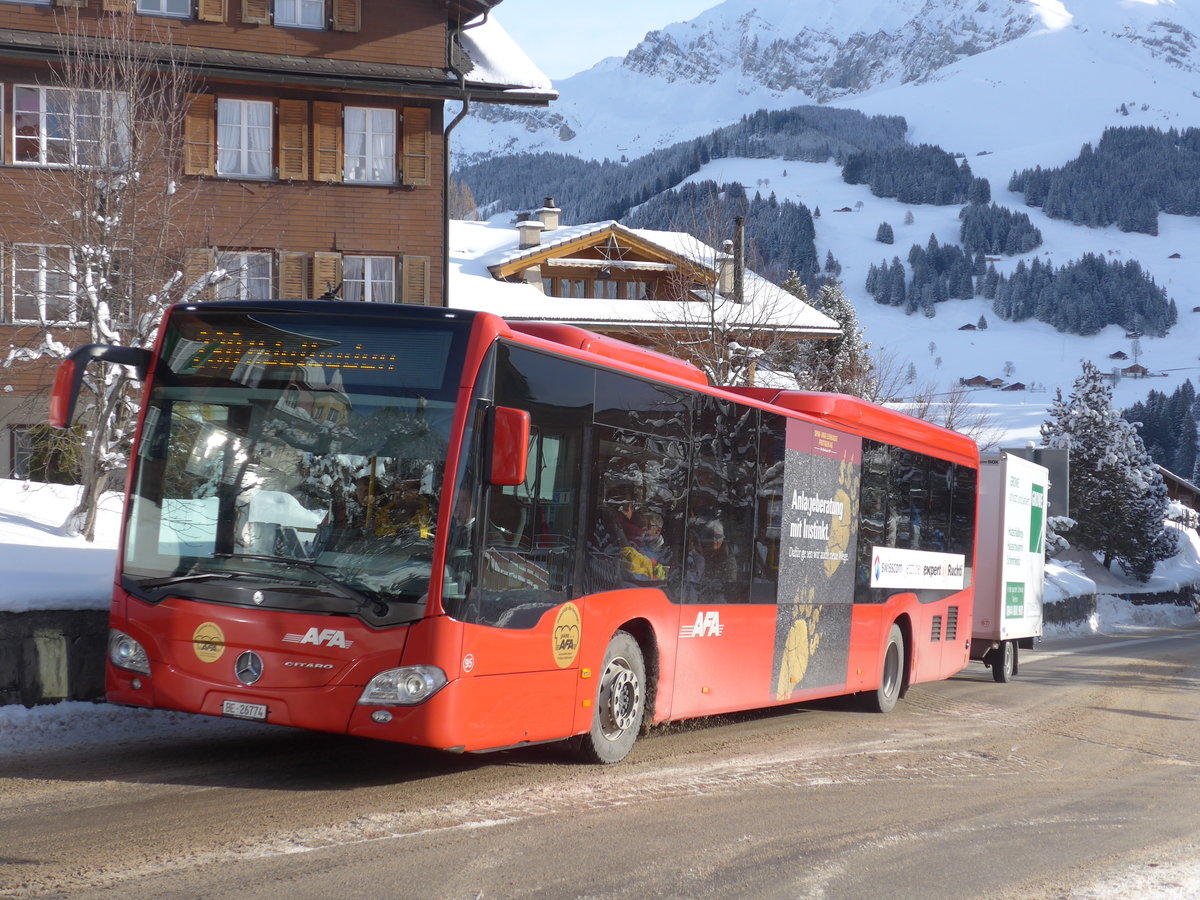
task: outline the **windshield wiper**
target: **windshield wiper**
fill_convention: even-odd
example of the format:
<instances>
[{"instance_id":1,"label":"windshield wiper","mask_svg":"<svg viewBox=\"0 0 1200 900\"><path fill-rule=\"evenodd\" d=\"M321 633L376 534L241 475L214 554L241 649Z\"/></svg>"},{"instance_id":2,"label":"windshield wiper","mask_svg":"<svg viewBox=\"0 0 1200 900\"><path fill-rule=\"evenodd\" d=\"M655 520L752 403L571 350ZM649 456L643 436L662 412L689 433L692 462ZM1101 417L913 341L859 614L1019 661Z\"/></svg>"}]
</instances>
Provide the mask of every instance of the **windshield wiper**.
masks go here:
<instances>
[{"instance_id":1,"label":"windshield wiper","mask_svg":"<svg viewBox=\"0 0 1200 900\"><path fill-rule=\"evenodd\" d=\"M139 588L146 590L155 590L160 588L172 586L179 583L212 578L224 579L237 577L251 576L255 573L250 573L238 571L225 571L221 572L206 572L171 576L141 581L136 582Z\"/></svg>"},{"instance_id":2,"label":"windshield wiper","mask_svg":"<svg viewBox=\"0 0 1200 900\"><path fill-rule=\"evenodd\" d=\"M334 590L336 594L355 603L360 610L369 606L377 616L386 616L390 610L388 604L380 597L371 595L347 585L321 570L322 565L313 561L290 557L262 554L230 553L214 553L212 558L265 561L302 568L324 579Z\"/></svg>"}]
</instances>

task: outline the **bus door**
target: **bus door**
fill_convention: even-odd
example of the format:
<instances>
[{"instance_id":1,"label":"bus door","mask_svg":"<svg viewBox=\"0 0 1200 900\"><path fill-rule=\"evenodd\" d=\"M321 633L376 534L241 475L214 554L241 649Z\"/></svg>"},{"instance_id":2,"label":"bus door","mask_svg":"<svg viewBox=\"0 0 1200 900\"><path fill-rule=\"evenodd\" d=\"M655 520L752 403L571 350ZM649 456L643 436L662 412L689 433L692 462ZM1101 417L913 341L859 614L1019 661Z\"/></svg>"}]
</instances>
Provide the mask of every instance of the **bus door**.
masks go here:
<instances>
[{"instance_id":1,"label":"bus door","mask_svg":"<svg viewBox=\"0 0 1200 900\"><path fill-rule=\"evenodd\" d=\"M454 596L446 598L447 612L465 623L461 661L465 695L470 697L470 728L494 747L563 737L573 730L579 664L580 612L576 598L584 440L591 419L592 369L523 347L499 344L495 354L494 405L528 411L531 424L525 480L515 485L486 484L486 473L472 471L480 465L481 442L469 449L467 469L460 488L459 502L470 509L460 517L472 522L472 534L450 539L448 568L455 565L456 546L469 547L469 573L455 574Z\"/></svg>"}]
</instances>

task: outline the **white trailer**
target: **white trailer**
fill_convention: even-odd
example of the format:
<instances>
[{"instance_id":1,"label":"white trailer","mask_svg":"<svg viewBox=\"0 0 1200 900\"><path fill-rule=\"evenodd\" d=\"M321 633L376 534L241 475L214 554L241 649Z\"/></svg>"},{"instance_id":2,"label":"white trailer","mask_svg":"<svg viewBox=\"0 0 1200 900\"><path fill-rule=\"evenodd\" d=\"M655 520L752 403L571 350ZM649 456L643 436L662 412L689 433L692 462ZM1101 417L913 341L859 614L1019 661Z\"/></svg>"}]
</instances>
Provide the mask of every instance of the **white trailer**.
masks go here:
<instances>
[{"instance_id":1,"label":"white trailer","mask_svg":"<svg viewBox=\"0 0 1200 900\"><path fill-rule=\"evenodd\" d=\"M1049 478L1047 468L1006 452L982 455L980 463L974 608L970 656L990 668L996 682L1008 682L1018 671L1018 649L1032 649L1043 628L1043 583Z\"/></svg>"}]
</instances>

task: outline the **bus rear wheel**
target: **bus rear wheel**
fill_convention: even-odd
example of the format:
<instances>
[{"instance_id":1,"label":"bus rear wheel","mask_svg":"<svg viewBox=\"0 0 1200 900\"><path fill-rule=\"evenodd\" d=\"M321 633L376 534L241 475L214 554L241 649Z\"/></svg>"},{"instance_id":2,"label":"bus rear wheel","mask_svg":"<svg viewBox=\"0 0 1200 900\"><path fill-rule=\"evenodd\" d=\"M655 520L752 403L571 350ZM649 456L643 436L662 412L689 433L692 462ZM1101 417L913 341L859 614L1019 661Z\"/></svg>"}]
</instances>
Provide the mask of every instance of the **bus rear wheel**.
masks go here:
<instances>
[{"instance_id":1,"label":"bus rear wheel","mask_svg":"<svg viewBox=\"0 0 1200 900\"><path fill-rule=\"evenodd\" d=\"M864 698L868 709L875 712L884 713L890 712L896 706L903 684L903 670L905 654L903 634L898 624L892 624L883 655L880 684L876 691L866 694Z\"/></svg>"},{"instance_id":2,"label":"bus rear wheel","mask_svg":"<svg viewBox=\"0 0 1200 900\"><path fill-rule=\"evenodd\" d=\"M639 645L628 632L619 631L613 637L606 651L599 681L592 725L590 730L578 739L577 751L585 761L607 764L619 762L630 752L640 731L645 712L646 677L643 657Z\"/></svg>"}]
</instances>

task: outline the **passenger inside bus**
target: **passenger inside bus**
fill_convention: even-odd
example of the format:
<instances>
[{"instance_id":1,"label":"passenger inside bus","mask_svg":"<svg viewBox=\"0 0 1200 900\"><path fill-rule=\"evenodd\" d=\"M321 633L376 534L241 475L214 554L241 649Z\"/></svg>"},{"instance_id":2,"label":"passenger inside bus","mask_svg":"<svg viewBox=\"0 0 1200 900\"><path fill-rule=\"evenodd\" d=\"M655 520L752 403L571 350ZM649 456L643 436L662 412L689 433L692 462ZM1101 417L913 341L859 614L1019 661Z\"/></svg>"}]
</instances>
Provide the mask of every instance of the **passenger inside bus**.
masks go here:
<instances>
[{"instance_id":1,"label":"passenger inside bus","mask_svg":"<svg viewBox=\"0 0 1200 900\"><path fill-rule=\"evenodd\" d=\"M737 564L730 546L726 543L724 527L719 519L714 518L694 523L687 562L688 603L715 603L734 602L741 599L739 586L741 581Z\"/></svg>"}]
</instances>

